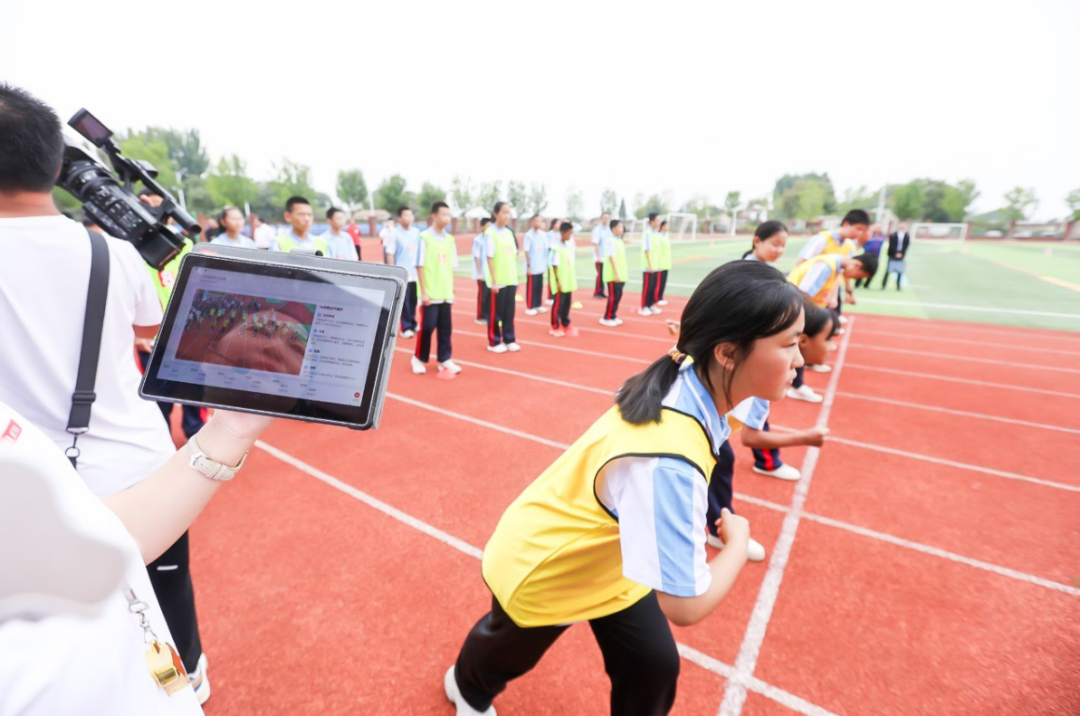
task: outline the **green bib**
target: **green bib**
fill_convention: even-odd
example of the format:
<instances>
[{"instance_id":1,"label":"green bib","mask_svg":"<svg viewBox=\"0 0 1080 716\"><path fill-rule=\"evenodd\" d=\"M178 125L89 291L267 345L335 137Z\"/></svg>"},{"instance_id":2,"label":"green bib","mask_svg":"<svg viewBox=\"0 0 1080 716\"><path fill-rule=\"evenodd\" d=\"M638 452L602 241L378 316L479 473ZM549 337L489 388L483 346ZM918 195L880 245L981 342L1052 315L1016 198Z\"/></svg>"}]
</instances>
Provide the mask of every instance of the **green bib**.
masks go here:
<instances>
[{"instance_id":1,"label":"green bib","mask_svg":"<svg viewBox=\"0 0 1080 716\"><path fill-rule=\"evenodd\" d=\"M563 293L570 293L578 288L574 252L565 244L561 242L551 248L551 252L559 256L559 265L551 267L550 271L551 275L550 280L552 291L556 290L555 277L558 279L558 290Z\"/></svg>"},{"instance_id":2,"label":"green bib","mask_svg":"<svg viewBox=\"0 0 1080 716\"><path fill-rule=\"evenodd\" d=\"M485 233L494 238L494 252L490 257L494 265L494 274L493 278L496 285L501 286L515 286L519 283L518 274L518 269L516 257L517 251L513 232L508 228L500 230L493 225L488 227Z\"/></svg>"},{"instance_id":3,"label":"green bib","mask_svg":"<svg viewBox=\"0 0 1080 716\"><path fill-rule=\"evenodd\" d=\"M610 283L615 281L614 273L611 264L611 260L613 259L619 275L619 279L622 283L627 281L628 270L626 252L626 246L623 239L615 238L611 242L612 250L614 255L604 259L602 270L602 279L604 283Z\"/></svg>"},{"instance_id":4,"label":"green bib","mask_svg":"<svg viewBox=\"0 0 1080 716\"><path fill-rule=\"evenodd\" d=\"M190 239L185 238L183 247L178 255L167 263L160 271L150 266L146 266L153 280L156 291L163 308L167 305L172 292L173 286L178 275L180 263L184 256L191 252L194 244Z\"/></svg>"},{"instance_id":5,"label":"green bib","mask_svg":"<svg viewBox=\"0 0 1080 716\"><path fill-rule=\"evenodd\" d=\"M454 297L454 264L456 257L455 237L447 232L441 238L430 228L420 233L420 239L424 247L424 265L418 269L422 271L428 297L432 301L452 301Z\"/></svg>"},{"instance_id":6,"label":"green bib","mask_svg":"<svg viewBox=\"0 0 1080 716\"><path fill-rule=\"evenodd\" d=\"M300 247L300 243L293 239L292 234L284 233L275 238L282 252L289 253ZM313 247L315 251L321 252L324 257L330 255L328 243L323 238L315 238Z\"/></svg>"}]
</instances>

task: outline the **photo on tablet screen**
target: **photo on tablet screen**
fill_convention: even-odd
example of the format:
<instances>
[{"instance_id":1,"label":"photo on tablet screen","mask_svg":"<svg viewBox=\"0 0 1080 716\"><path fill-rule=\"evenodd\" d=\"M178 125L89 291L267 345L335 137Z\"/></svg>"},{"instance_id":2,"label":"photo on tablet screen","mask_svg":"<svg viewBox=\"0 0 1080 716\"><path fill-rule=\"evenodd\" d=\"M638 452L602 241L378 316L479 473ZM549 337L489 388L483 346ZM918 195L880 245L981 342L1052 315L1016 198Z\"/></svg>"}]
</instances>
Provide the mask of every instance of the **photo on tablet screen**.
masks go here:
<instances>
[{"instance_id":1,"label":"photo on tablet screen","mask_svg":"<svg viewBox=\"0 0 1080 716\"><path fill-rule=\"evenodd\" d=\"M198 289L188 308L175 357L182 360L300 376L304 357L317 311L316 304L262 296Z\"/></svg>"}]
</instances>

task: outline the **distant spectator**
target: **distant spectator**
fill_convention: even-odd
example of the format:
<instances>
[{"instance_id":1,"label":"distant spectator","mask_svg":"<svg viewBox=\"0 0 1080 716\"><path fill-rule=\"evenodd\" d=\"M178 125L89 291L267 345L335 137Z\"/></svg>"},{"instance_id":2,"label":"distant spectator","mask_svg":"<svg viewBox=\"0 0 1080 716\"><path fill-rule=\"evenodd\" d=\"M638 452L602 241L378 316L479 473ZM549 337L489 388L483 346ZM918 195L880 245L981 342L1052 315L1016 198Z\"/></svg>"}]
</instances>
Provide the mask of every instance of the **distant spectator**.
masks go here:
<instances>
[{"instance_id":1,"label":"distant spectator","mask_svg":"<svg viewBox=\"0 0 1080 716\"><path fill-rule=\"evenodd\" d=\"M910 246L911 237L908 231L908 224L905 220L898 225L898 230L890 235L888 241L888 262L881 287L883 291L887 285L889 274L893 272L897 273L897 291L901 290L904 273L906 269L906 256Z\"/></svg>"},{"instance_id":2,"label":"distant spectator","mask_svg":"<svg viewBox=\"0 0 1080 716\"><path fill-rule=\"evenodd\" d=\"M252 237L254 240L257 248L266 250L270 249L271 244L277 233L272 226L263 221L257 213L251 213L251 220L254 228Z\"/></svg>"}]
</instances>

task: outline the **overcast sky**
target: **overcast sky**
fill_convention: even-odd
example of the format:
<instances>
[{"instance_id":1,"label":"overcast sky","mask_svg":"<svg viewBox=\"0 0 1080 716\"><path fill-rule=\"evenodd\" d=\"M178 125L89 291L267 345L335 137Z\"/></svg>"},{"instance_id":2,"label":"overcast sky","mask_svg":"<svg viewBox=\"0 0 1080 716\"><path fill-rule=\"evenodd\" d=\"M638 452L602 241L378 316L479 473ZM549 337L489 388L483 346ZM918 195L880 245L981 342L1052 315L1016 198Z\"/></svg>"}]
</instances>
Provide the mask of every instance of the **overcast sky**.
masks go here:
<instances>
[{"instance_id":1,"label":"overcast sky","mask_svg":"<svg viewBox=\"0 0 1080 716\"><path fill-rule=\"evenodd\" d=\"M1080 55L1077 51L1078 0L654 0L554 0L214 1L157 2L118 0L32 2L9 0L0 27L0 78L22 86L54 106L64 120L84 105L114 129L155 125L198 128L213 157L236 151L256 178L268 178L272 162L284 156L312 166L315 188L332 195L338 169L360 166L371 188L389 174L402 173L415 191L427 179L448 188L453 176L546 183L553 211L561 211L570 185L584 190L588 214L596 210L602 188L611 186L631 206L636 193L670 192L677 203L702 193L718 204L729 189L750 197L771 193L776 178L787 172L829 172L837 189L931 177L951 181L973 177L982 193L974 208L996 209L1004 192L1017 185L1036 189L1039 219L1065 215L1065 194L1080 186Z\"/></svg>"}]
</instances>

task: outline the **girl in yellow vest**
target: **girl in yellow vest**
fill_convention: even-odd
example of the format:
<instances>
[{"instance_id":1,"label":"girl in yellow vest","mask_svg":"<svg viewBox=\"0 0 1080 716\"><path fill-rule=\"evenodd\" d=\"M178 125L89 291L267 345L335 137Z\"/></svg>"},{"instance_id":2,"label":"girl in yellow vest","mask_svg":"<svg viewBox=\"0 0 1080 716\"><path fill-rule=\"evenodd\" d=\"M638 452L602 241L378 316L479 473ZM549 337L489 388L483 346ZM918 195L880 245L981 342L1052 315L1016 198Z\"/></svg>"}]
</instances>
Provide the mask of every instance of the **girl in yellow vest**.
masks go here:
<instances>
[{"instance_id":1,"label":"girl in yellow vest","mask_svg":"<svg viewBox=\"0 0 1080 716\"><path fill-rule=\"evenodd\" d=\"M656 305L663 306L669 304L664 298L665 290L669 271L672 265L670 238L668 227L668 220L661 221L659 229L660 234L659 236L658 275L656 283Z\"/></svg>"},{"instance_id":2,"label":"girl in yellow vest","mask_svg":"<svg viewBox=\"0 0 1080 716\"><path fill-rule=\"evenodd\" d=\"M610 225L610 232L600 240L599 253L603 262L602 273L603 281L607 288L607 304L604 315L599 321L604 326L618 326L624 322L617 315L628 273L624 236L625 228L620 220L613 220Z\"/></svg>"},{"instance_id":3,"label":"girl in yellow vest","mask_svg":"<svg viewBox=\"0 0 1080 716\"><path fill-rule=\"evenodd\" d=\"M488 328L488 350L495 353L518 352L521 346L516 342L514 320L516 291L518 282L517 263L518 248L515 235L508 225L511 219L510 205L500 201L493 208L493 223L485 230L485 256L491 281L489 285L491 298Z\"/></svg>"},{"instance_id":4,"label":"girl in yellow vest","mask_svg":"<svg viewBox=\"0 0 1080 716\"><path fill-rule=\"evenodd\" d=\"M443 685L459 716L494 715L493 700L511 681L532 669L555 640L573 623L588 621L601 650L612 686L612 714L666 715L674 702L680 662L668 621L687 627L705 618L722 602L746 561L750 532L747 520L724 511L719 526L726 548L710 562L706 558L707 484L720 449L731 433L725 415L737 404L754 395L780 400L802 362L797 341L804 325L801 293L775 268L742 260L716 268L695 290L682 314L682 328L675 348L623 384L612 407L508 507L485 548L481 574L493 595L490 610L469 633L455 664L446 673Z\"/></svg>"},{"instance_id":5,"label":"girl in yellow vest","mask_svg":"<svg viewBox=\"0 0 1080 716\"><path fill-rule=\"evenodd\" d=\"M424 374L430 357L432 333L438 332L437 358L440 371L448 371L443 377L456 375L461 369L452 359L451 335L452 331L451 311L454 298L454 270L457 264L457 257L455 237L446 231L451 219L449 206L445 202L437 201L431 207L432 225L420 234L417 268L421 304L419 321L420 335L411 363L413 374Z\"/></svg>"},{"instance_id":6,"label":"girl in yellow vest","mask_svg":"<svg viewBox=\"0 0 1080 716\"><path fill-rule=\"evenodd\" d=\"M572 292L578 288L575 261L576 246L573 237L573 225L568 222L562 222L559 227L560 235L560 244L550 247L548 260L550 277L548 285L552 287L553 303L551 310L551 324L550 335L557 337L571 336L576 338L579 334L576 328L571 326L569 316L572 300Z\"/></svg>"}]
</instances>

